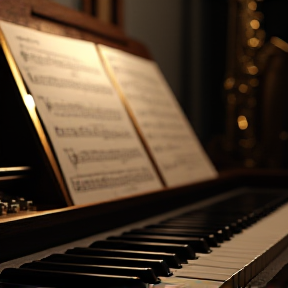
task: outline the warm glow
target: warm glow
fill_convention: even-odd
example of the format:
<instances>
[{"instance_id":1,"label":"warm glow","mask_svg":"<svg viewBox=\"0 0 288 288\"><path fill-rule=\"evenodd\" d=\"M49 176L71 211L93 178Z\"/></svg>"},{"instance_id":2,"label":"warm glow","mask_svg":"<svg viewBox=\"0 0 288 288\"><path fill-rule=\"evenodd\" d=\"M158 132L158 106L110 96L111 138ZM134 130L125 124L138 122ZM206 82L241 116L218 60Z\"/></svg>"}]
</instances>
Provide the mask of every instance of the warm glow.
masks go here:
<instances>
[{"instance_id":1,"label":"warm glow","mask_svg":"<svg viewBox=\"0 0 288 288\"><path fill-rule=\"evenodd\" d=\"M282 50L288 53L288 43L277 37L272 37L270 40L271 43Z\"/></svg>"},{"instance_id":2,"label":"warm glow","mask_svg":"<svg viewBox=\"0 0 288 288\"><path fill-rule=\"evenodd\" d=\"M260 22L258 20L254 19L255 20L251 20L250 25L252 28L256 30L257 28L258 30L260 26Z\"/></svg>"},{"instance_id":3,"label":"warm glow","mask_svg":"<svg viewBox=\"0 0 288 288\"><path fill-rule=\"evenodd\" d=\"M246 84L242 84L238 86L240 87L238 88L241 93L247 93L248 89L248 86Z\"/></svg>"},{"instance_id":4,"label":"warm glow","mask_svg":"<svg viewBox=\"0 0 288 288\"><path fill-rule=\"evenodd\" d=\"M248 41L248 45L251 47L255 47L254 48L258 46L260 41L258 41L260 40L254 37L252 39L251 37Z\"/></svg>"},{"instance_id":5,"label":"warm glow","mask_svg":"<svg viewBox=\"0 0 288 288\"><path fill-rule=\"evenodd\" d=\"M248 8L253 11L255 11L257 8L257 3L254 1L252 1L248 3Z\"/></svg>"},{"instance_id":6,"label":"warm glow","mask_svg":"<svg viewBox=\"0 0 288 288\"><path fill-rule=\"evenodd\" d=\"M239 128L239 129L244 130L248 128L248 122L246 117L242 115L240 116L239 116L237 120Z\"/></svg>"},{"instance_id":7,"label":"warm glow","mask_svg":"<svg viewBox=\"0 0 288 288\"><path fill-rule=\"evenodd\" d=\"M256 75L258 72L258 68L254 65L250 66L248 66L247 69L250 75Z\"/></svg>"},{"instance_id":8,"label":"warm glow","mask_svg":"<svg viewBox=\"0 0 288 288\"><path fill-rule=\"evenodd\" d=\"M34 109L35 107L35 103L33 98L32 95L28 94L26 96L25 94L24 100L27 108Z\"/></svg>"},{"instance_id":9,"label":"warm glow","mask_svg":"<svg viewBox=\"0 0 288 288\"><path fill-rule=\"evenodd\" d=\"M228 77L230 78L227 78L224 84L224 88L227 90L232 89L235 83L235 79L232 77Z\"/></svg>"}]
</instances>

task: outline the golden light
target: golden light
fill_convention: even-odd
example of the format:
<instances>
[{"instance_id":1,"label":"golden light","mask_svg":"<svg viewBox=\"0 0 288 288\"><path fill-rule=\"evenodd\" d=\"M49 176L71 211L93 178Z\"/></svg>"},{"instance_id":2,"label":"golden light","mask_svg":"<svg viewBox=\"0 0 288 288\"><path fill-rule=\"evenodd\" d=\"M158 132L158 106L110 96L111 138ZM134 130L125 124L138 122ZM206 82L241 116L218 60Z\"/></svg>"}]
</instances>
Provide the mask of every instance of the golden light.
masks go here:
<instances>
[{"instance_id":1,"label":"golden light","mask_svg":"<svg viewBox=\"0 0 288 288\"><path fill-rule=\"evenodd\" d=\"M254 48L258 46L260 41L258 41L260 40L254 37L252 39L251 37L248 41L248 44L249 46Z\"/></svg>"},{"instance_id":2,"label":"golden light","mask_svg":"<svg viewBox=\"0 0 288 288\"><path fill-rule=\"evenodd\" d=\"M232 89L235 83L235 79L232 77L230 77L226 79L224 83L224 87L227 91L228 90Z\"/></svg>"},{"instance_id":3,"label":"golden light","mask_svg":"<svg viewBox=\"0 0 288 288\"><path fill-rule=\"evenodd\" d=\"M252 28L252 29L256 30L260 28L260 22L257 20L255 19L250 21L250 25Z\"/></svg>"},{"instance_id":4,"label":"golden light","mask_svg":"<svg viewBox=\"0 0 288 288\"><path fill-rule=\"evenodd\" d=\"M254 1L252 1L248 3L248 8L253 11L255 11L257 8L257 3Z\"/></svg>"},{"instance_id":5,"label":"golden light","mask_svg":"<svg viewBox=\"0 0 288 288\"><path fill-rule=\"evenodd\" d=\"M272 37L270 40L271 43L282 50L286 52L288 52L288 43L277 37Z\"/></svg>"},{"instance_id":6,"label":"golden light","mask_svg":"<svg viewBox=\"0 0 288 288\"><path fill-rule=\"evenodd\" d=\"M34 109L35 107L35 103L33 98L32 95L28 94L26 96L25 94L24 100L27 108Z\"/></svg>"},{"instance_id":7,"label":"golden light","mask_svg":"<svg viewBox=\"0 0 288 288\"><path fill-rule=\"evenodd\" d=\"M255 65L251 65L253 66L248 66L247 69L250 75L256 75L257 74L259 70L258 69Z\"/></svg>"},{"instance_id":8,"label":"golden light","mask_svg":"<svg viewBox=\"0 0 288 288\"><path fill-rule=\"evenodd\" d=\"M248 128L248 122L246 117L242 115L237 118L238 126L240 130L244 130Z\"/></svg>"},{"instance_id":9,"label":"golden light","mask_svg":"<svg viewBox=\"0 0 288 288\"><path fill-rule=\"evenodd\" d=\"M248 86L245 84L240 84L238 90L242 93L247 93L248 89Z\"/></svg>"}]
</instances>

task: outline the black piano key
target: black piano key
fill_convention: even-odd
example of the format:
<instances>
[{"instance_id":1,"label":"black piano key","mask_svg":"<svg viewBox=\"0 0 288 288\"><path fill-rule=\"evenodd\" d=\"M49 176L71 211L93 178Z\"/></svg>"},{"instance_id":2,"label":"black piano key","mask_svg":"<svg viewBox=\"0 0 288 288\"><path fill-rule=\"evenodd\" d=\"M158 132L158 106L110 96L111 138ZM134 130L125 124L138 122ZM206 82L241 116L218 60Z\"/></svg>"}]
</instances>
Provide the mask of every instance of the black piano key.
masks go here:
<instances>
[{"instance_id":1,"label":"black piano key","mask_svg":"<svg viewBox=\"0 0 288 288\"><path fill-rule=\"evenodd\" d=\"M140 229L134 229L128 232L124 232L123 235L128 234L135 234L162 235L166 235L184 237L197 237L204 238L209 246L212 247L219 247L219 245L216 238L214 234L205 232L198 231L193 231L177 229L164 229L159 228L155 229L151 228L144 228Z\"/></svg>"},{"instance_id":2,"label":"black piano key","mask_svg":"<svg viewBox=\"0 0 288 288\"><path fill-rule=\"evenodd\" d=\"M236 225L240 227L238 228L247 228L249 225L249 223L245 221L245 215L240 215L242 216L236 215L235 216L231 215L227 216L226 214L223 215L222 212L217 211L216 213L211 212L207 211L201 211L201 212L200 216L199 214L187 216L177 217L177 219L186 220L203 220L203 219L207 221L219 221L234 224L238 224ZM223 212L227 213L227 211Z\"/></svg>"},{"instance_id":3,"label":"black piano key","mask_svg":"<svg viewBox=\"0 0 288 288\"><path fill-rule=\"evenodd\" d=\"M178 217L175 218L180 219L196 219L200 220L205 219L205 220L210 219L216 221L222 221L220 222L227 221L235 221L238 219L242 219L240 218L246 214L241 214L241 215L238 213L233 215L233 212L229 212L227 215L227 210L224 209L223 211L207 209L202 209L204 210L192 212L188 214L176 216Z\"/></svg>"},{"instance_id":4,"label":"black piano key","mask_svg":"<svg viewBox=\"0 0 288 288\"><path fill-rule=\"evenodd\" d=\"M125 240L140 241L155 242L166 243L187 244L192 247L192 249L196 251L194 252L205 253L210 253L211 251L209 246L205 240L204 238L192 237L178 237L174 236L152 235L130 234L124 234L126 235L116 236L112 236L106 239L111 240Z\"/></svg>"},{"instance_id":5,"label":"black piano key","mask_svg":"<svg viewBox=\"0 0 288 288\"><path fill-rule=\"evenodd\" d=\"M223 238L223 240L230 240L233 235L233 234L229 226L220 226L210 225L210 227L205 226L207 225L201 224L187 224L181 225L183 224L163 223L163 222L159 224L149 225L144 228L163 228L182 229L200 229L204 231L210 231L214 233L216 235L218 235L218 233L222 234Z\"/></svg>"},{"instance_id":6,"label":"black piano key","mask_svg":"<svg viewBox=\"0 0 288 288\"><path fill-rule=\"evenodd\" d=\"M163 260L143 259L129 258L119 257L97 256L85 256L65 254L53 254L43 259L40 261L49 262L67 263L76 264L80 264L103 265L116 266L135 267L152 268L156 276L163 276L167 277L172 275L168 266Z\"/></svg>"},{"instance_id":7,"label":"black piano key","mask_svg":"<svg viewBox=\"0 0 288 288\"><path fill-rule=\"evenodd\" d=\"M196 224L200 225L204 225L207 227L211 227L212 225L223 226L229 226L233 234L237 234L242 232L242 227L241 227L235 222L228 222L208 220L202 219L203 220L195 219L187 220L175 218L176 219L171 220L167 220L160 223L166 223L178 225L191 225L191 226Z\"/></svg>"},{"instance_id":8,"label":"black piano key","mask_svg":"<svg viewBox=\"0 0 288 288\"><path fill-rule=\"evenodd\" d=\"M106 275L92 274L84 273L52 271L34 270L27 269L21 268L7 268L2 271L0 280L3 282L10 283L18 284L35 285L45 287L54 287L58 288L66 287L68 288L73 287L77 288L85 286L86 287L94 287L117 288L144 288L147 286L137 277Z\"/></svg>"},{"instance_id":9,"label":"black piano key","mask_svg":"<svg viewBox=\"0 0 288 288\"><path fill-rule=\"evenodd\" d=\"M249 217L250 216L246 215L241 218L245 221L243 222L246 223L246 227L248 227L252 225L253 223Z\"/></svg>"},{"instance_id":10,"label":"black piano key","mask_svg":"<svg viewBox=\"0 0 288 288\"><path fill-rule=\"evenodd\" d=\"M117 257L132 258L151 259L164 260L170 268L175 268L179 269L182 268L181 262L177 255L175 253L153 252L142 251L120 250L113 249L87 248L83 248L75 247L77 248L70 249L65 252L67 254L81 255L100 256L110 256ZM187 260L186 263L188 263Z\"/></svg>"},{"instance_id":11,"label":"black piano key","mask_svg":"<svg viewBox=\"0 0 288 288\"><path fill-rule=\"evenodd\" d=\"M192 221L204 221L212 223L218 223L227 224L235 222L236 224L237 222L241 223L242 218L228 216L224 215L219 215L219 213L218 212L214 213L209 213L209 211L205 212L206 213L201 212L201 214L196 214L181 216L176 217L168 220L173 220Z\"/></svg>"},{"instance_id":12,"label":"black piano key","mask_svg":"<svg viewBox=\"0 0 288 288\"><path fill-rule=\"evenodd\" d=\"M161 282L156 276L151 268L143 268L127 267L111 266L89 265L80 264L62 263L58 263L38 261L33 262L24 264L19 268L25 268L35 270L61 271L66 272L73 272L93 274L115 275L122 276L130 276L139 277L143 282L151 284L155 284Z\"/></svg>"},{"instance_id":13,"label":"black piano key","mask_svg":"<svg viewBox=\"0 0 288 288\"><path fill-rule=\"evenodd\" d=\"M231 240L229 236L228 239L226 239L226 237L222 231L221 229L216 229L205 227L184 227L186 228L174 226L168 226L162 225L158 224L160 225L150 225L144 228L147 229L160 229L174 230L180 232L187 232L192 234L193 233L198 233L213 234L215 238L218 243L222 243L226 240ZM135 229L131 230L134 231L134 230Z\"/></svg>"},{"instance_id":14,"label":"black piano key","mask_svg":"<svg viewBox=\"0 0 288 288\"><path fill-rule=\"evenodd\" d=\"M152 252L156 252L175 253L180 259L181 263L185 263L188 259L190 260L197 259L194 251L189 245L177 244L157 243L141 241L141 242L130 241L118 240L104 240L102 241L96 241L89 246L92 248L103 248L114 249L131 250L135 250Z\"/></svg>"},{"instance_id":15,"label":"black piano key","mask_svg":"<svg viewBox=\"0 0 288 288\"><path fill-rule=\"evenodd\" d=\"M235 209L235 204L232 209L229 210L229 207L226 207L227 204L226 203L225 207L219 206L212 206L204 208L200 210L188 213L181 215L184 217L194 216L198 216L200 217L214 215L215 217L215 219L228 219L232 220L237 218L242 219L240 218L244 216L248 213L245 211L243 211ZM229 214L225 214L228 212L229 212ZM251 210L248 211L251 212Z\"/></svg>"},{"instance_id":16,"label":"black piano key","mask_svg":"<svg viewBox=\"0 0 288 288\"><path fill-rule=\"evenodd\" d=\"M207 216L214 217L214 219L220 220L231 221L237 221L238 219L244 221L244 223L248 225L250 224L248 220L247 215L252 212L254 211L254 209L250 209L246 211L239 211L235 210L235 205L232 206L235 211L227 209L228 208L218 207L208 207L199 211L196 213L191 212L185 215L181 215L184 217L199 217L197 218L203 217L207 218Z\"/></svg>"}]
</instances>

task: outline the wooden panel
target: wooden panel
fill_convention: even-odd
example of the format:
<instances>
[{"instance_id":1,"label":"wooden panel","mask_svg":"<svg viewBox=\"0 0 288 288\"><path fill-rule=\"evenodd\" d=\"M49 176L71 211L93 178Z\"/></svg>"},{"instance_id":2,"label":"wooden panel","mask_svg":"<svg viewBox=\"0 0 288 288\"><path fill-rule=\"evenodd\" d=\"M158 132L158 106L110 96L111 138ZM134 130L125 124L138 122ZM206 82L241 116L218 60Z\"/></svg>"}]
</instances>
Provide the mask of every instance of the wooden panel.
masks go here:
<instances>
[{"instance_id":1,"label":"wooden panel","mask_svg":"<svg viewBox=\"0 0 288 288\"><path fill-rule=\"evenodd\" d=\"M82 0L82 2L83 12L87 14L95 17L101 21L112 24L123 30L124 28L124 4L123 0Z\"/></svg>"},{"instance_id":2,"label":"wooden panel","mask_svg":"<svg viewBox=\"0 0 288 288\"><path fill-rule=\"evenodd\" d=\"M122 0L112 0L113 6L113 23L119 27L120 29L124 30L124 1Z\"/></svg>"},{"instance_id":3,"label":"wooden panel","mask_svg":"<svg viewBox=\"0 0 288 288\"><path fill-rule=\"evenodd\" d=\"M96 19L95 17L89 16L84 13L73 10L69 8L48 0L18 0L16 5L14 0L7 0L5 1L0 1L0 19L11 22L45 32L91 41L95 43L99 43L121 49L131 53L145 57L150 58L150 55L145 47L136 41L127 38L123 31L114 25L105 23Z\"/></svg>"},{"instance_id":4,"label":"wooden panel","mask_svg":"<svg viewBox=\"0 0 288 288\"><path fill-rule=\"evenodd\" d=\"M98 19L106 23L113 23L113 11L112 0L104 0L100 1L96 1L95 14Z\"/></svg>"},{"instance_id":5,"label":"wooden panel","mask_svg":"<svg viewBox=\"0 0 288 288\"><path fill-rule=\"evenodd\" d=\"M90 15L94 15L93 10L93 4L92 0L82 0L82 4L83 12L86 14Z\"/></svg>"}]
</instances>

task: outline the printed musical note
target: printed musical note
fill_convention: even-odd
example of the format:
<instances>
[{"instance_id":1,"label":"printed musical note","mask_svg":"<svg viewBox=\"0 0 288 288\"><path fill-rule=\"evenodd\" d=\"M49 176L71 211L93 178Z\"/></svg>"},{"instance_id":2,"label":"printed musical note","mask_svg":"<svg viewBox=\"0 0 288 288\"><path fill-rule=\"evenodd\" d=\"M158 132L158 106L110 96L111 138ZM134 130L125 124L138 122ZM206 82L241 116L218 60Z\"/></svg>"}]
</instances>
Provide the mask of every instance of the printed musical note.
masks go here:
<instances>
[{"instance_id":1,"label":"printed musical note","mask_svg":"<svg viewBox=\"0 0 288 288\"><path fill-rule=\"evenodd\" d=\"M90 125L90 126L68 127L63 127L55 126L55 131L57 136L60 137L81 137L79 138L88 137L99 137L105 139L112 139L119 138L130 139L133 135L128 131L124 129L116 129L103 127L102 125Z\"/></svg>"},{"instance_id":2,"label":"printed musical note","mask_svg":"<svg viewBox=\"0 0 288 288\"><path fill-rule=\"evenodd\" d=\"M24 46L22 44L20 54L25 62L28 64L35 64L43 66L55 66L64 69L69 69L73 70L82 71L96 75L100 74L99 73L99 70L94 67L89 66L85 65L77 60L77 59L69 57L63 57L63 55L52 53L48 51L41 49L43 50L37 49L33 49L34 51L32 52L28 50L32 50L30 47Z\"/></svg>"},{"instance_id":3,"label":"printed musical note","mask_svg":"<svg viewBox=\"0 0 288 288\"><path fill-rule=\"evenodd\" d=\"M119 110L110 108L102 107L98 107L88 106L83 103L79 102L80 103L75 103L51 100L47 98L42 96L37 97L42 100L46 106L49 112L56 116L61 117L76 117L93 119L106 120L119 121L121 118L121 114Z\"/></svg>"},{"instance_id":4,"label":"printed musical note","mask_svg":"<svg viewBox=\"0 0 288 288\"><path fill-rule=\"evenodd\" d=\"M158 84L153 77L150 77L149 74L143 73L138 69L133 69L133 68L122 65L123 66L116 66L114 63L113 68L113 69L119 73L128 75L130 77L138 79L142 79L140 80L143 81L156 85Z\"/></svg>"},{"instance_id":5,"label":"printed musical note","mask_svg":"<svg viewBox=\"0 0 288 288\"><path fill-rule=\"evenodd\" d=\"M138 106L135 110L140 117L145 121L147 121L147 119L152 119L149 117L154 117L156 121L160 119L166 118L171 120L179 117L179 115L177 115L177 113L169 111L164 111L159 109L159 111L154 108L147 110L148 109L138 108Z\"/></svg>"},{"instance_id":6,"label":"printed musical note","mask_svg":"<svg viewBox=\"0 0 288 288\"><path fill-rule=\"evenodd\" d=\"M165 102L165 99L154 98L150 96L150 97L145 93L141 93L141 91L137 91L139 92L127 93L126 96L127 98L135 101L135 100L138 101L143 102L148 105L153 105L151 106L157 105L161 107L162 108L168 106L169 108L169 102L168 104L166 100ZM151 95L155 95L154 93Z\"/></svg>"},{"instance_id":7,"label":"printed musical note","mask_svg":"<svg viewBox=\"0 0 288 288\"><path fill-rule=\"evenodd\" d=\"M73 148L67 148L63 150L67 153L67 154L71 163L74 165L83 164L91 162L97 162L116 161L120 161L121 163L125 163L128 161L133 160L136 158L143 157L143 156L139 150L135 148L114 149L104 150L105 149L99 150L82 150L78 152L75 152Z\"/></svg>"},{"instance_id":8,"label":"printed musical note","mask_svg":"<svg viewBox=\"0 0 288 288\"><path fill-rule=\"evenodd\" d=\"M142 125L144 127L147 129L163 129L174 130L181 131L183 124L175 120L175 122L161 121L151 121L147 120L143 122Z\"/></svg>"},{"instance_id":9,"label":"printed musical note","mask_svg":"<svg viewBox=\"0 0 288 288\"><path fill-rule=\"evenodd\" d=\"M60 76L49 76L41 74L35 74L31 72L28 72L27 75L29 78L31 83L35 85L48 86L55 87L63 89L72 89L84 91L87 91L107 96L113 96L111 88L106 86L92 83L88 82L77 81L73 79L58 77Z\"/></svg>"},{"instance_id":10,"label":"printed musical note","mask_svg":"<svg viewBox=\"0 0 288 288\"><path fill-rule=\"evenodd\" d=\"M169 151L172 152L170 151L177 150L175 151L179 150L179 145L171 144L166 144L168 145L164 144L164 145L159 144L159 145L152 146L152 150L156 152L157 153L165 152L163 153L165 153Z\"/></svg>"},{"instance_id":11,"label":"printed musical note","mask_svg":"<svg viewBox=\"0 0 288 288\"><path fill-rule=\"evenodd\" d=\"M153 180L153 175L148 169L142 168L144 169L122 170L113 171L106 173L99 173L84 175L80 175L76 177L72 177L71 180L73 187L76 192L85 192L90 190L105 189L116 187L127 186L136 184L140 182L145 182Z\"/></svg>"}]
</instances>

